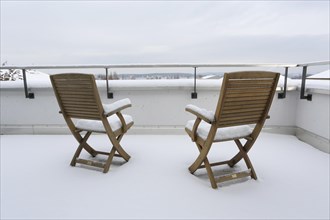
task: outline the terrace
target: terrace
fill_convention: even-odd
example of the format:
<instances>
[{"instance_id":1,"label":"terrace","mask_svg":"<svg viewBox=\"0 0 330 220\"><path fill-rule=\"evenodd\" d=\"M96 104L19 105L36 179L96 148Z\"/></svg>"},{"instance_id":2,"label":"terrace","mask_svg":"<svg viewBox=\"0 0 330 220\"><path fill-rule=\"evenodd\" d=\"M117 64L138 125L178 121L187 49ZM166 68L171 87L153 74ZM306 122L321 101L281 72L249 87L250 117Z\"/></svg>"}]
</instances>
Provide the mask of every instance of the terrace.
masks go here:
<instances>
[{"instance_id":1,"label":"terrace","mask_svg":"<svg viewBox=\"0 0 330 220\"><path fill-rule=\"evenodd\" d=\"M329 69L329 61L323 62L300 64L225 64L145 65L65 66L1 67L1 69L24 69L23 81L1 82L1 219L157 219L325 219L329 219L329 100L330 82L316 77L312 80L307 80L307 69L325 65ZM197 149L184 132L184 124L193 117L184 111L186 104L194 104L211 110L215 108L222 80L204 80L196 78L196 71L202 68L225 68L279 70L283 76L278 86L278 90L270 112L270 117L250 154L259 178L256 182L249 178L220 185L219 190L212 190L205 170L198 171L195 176L190 174L187 168L197 156ZM123 144L132 157L126 164L117 158L107 174L87 167L70 168L69 163L77 143L69 132L62 117L58 112L58 107L48 77L40 79L25 71L29 69L57 69L74 69L74 72L100 68L105 70L119 68L188 68L193 69L194 78L190 80L118 80L97 82L104 103L109 103L127 97L131 99L133 107L124 112L134 116L135 125L123 139ZM211 156L217 155L224 159L237 152L231 143L220 143L213 151L209 159L219 159ZM102 135L94 135L91 140L96 146L107 147L109 141ZM290 69L302 69L302 80L294 80L287 78ZM216 174L221 175L229 171L224 167L215 168ZM240 170L245 165L239 163L236 169Z\"/></svg>"}]
</instances>

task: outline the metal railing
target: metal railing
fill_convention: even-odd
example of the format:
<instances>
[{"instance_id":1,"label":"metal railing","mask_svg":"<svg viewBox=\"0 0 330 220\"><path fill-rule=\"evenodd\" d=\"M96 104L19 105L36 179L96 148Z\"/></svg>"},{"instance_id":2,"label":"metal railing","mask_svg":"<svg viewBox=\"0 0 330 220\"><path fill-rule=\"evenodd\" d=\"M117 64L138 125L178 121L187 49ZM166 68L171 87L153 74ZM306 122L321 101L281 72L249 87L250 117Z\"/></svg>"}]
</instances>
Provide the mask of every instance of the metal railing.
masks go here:
<instances>
[{"instance_id":1,"label":"metal railing","mask_svg":"<svg viewBox=\"0 0 330 220\"><path fill-rule=\"evenodd\" d=\"M113 98L113 94L109 88L108 69L126 68L124 69L131 68L193 68L194 72L194 82L193 91L191 95L192 100L197 98L197 68L221 68L244 67L249 68L253 67L264 68L284 68L284 85L283 92L278 94L278 98L282 99L286 97L287 87L287 81L289 68L303 67L302 75L301 90L301 94L300 98L303 99L312 100L312 95L310 94L305 95L305 85L307 77L307 67L312 66L329 65L330 61L321 61L319 62L315 62L300 64L273 64L275 63L267 64L226 64L207 64L203 63L195 64L117 64L95 65L49 65L39 66L35 65L31 66L0 66L0 69L18 69L22 70L23 74L25 97L31 99L35 97L34 93L29 92L26 74L26 70L32 69L36 70L37 69L104 69L106 74L106 82L107 96L109 99Z\"/></svg>"},{"instance_id":2,"label":"metal railing","mask_svg":"<svg viewBox=\"0 0 330 220\"><path fill-rule=\"evenodd\" d=\"M307 78L307 68L311 66L329 65L330 65L330 61L321 61L317 62L314 62L302 64L297 64L297 67L301 67L303 68L302 71L301 90L300 88L300 99L305 99L309 101L312 101L312 94L309 94L305 95L306 85L306 79L311 80L330 80L330 78Z\"/></svg>"}]
</instances>

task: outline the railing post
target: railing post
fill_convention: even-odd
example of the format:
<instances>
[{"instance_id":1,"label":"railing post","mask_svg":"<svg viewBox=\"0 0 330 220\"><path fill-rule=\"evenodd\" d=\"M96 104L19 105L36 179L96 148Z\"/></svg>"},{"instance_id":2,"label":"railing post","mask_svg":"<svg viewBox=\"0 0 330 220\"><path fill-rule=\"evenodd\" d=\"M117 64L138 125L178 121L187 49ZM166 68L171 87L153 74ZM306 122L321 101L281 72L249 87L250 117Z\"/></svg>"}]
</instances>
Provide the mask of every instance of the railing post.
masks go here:
<instances>
[{"instance_id":1,"label":"railing post","mask_svg":"<svg viewBox=\"0 0 330 220\"><path fill-rule=\"evenodd\" d=\"M191 93L191 98L193 99L197 99L196 83L197 73L197 67L194 67L194 92Z\"/></svg>"},{"instance_id":2,"label":"railing post","mask_svg":"<svg viewBox=\"0 0 330 220\"><path fill-rule=\"evenodd\" d=\"M28 91L27 84L26 69L22 69L23 77L24 89L25 93L25 97L30 99L34 99L34 93L29 93Z\"/></svg>"},{"instance_id":3,"label":"railing post","mask_svg":"<svg viewBox=\"0 0 330 220\"><path fill-rule=\"evenodd\" d=\"M305 86L307 74L307 66L303 66L302 75L301 89L300 94L300 99L307 99L308 101L312 101L312 94L307 94L307 96L305 96Z\"/></svg>"},{"instance_id":4,"label":"railing post","mask_svg":"<svg viewBox=\"0 0 330 220\"><path fill-rule=\"evenodd\" d=\"M109 87L108 76L108 68L105 68L106 72L106 84L107 98L109 99L113 99L113 93L109 91Z\"/></svg>"},{"instance_id":5,"label":"railing post","mask_svg":"<svg viewBox=\"0 0 330 220\"><path fill-rule=\"evenodd\" d=\"M287 85L288 72L288 68L290 67L285 67L285 75L284 84L284 88L282 93L278 93L278 99L284 99L286 97Z\"/></svg>"}]
</instances>

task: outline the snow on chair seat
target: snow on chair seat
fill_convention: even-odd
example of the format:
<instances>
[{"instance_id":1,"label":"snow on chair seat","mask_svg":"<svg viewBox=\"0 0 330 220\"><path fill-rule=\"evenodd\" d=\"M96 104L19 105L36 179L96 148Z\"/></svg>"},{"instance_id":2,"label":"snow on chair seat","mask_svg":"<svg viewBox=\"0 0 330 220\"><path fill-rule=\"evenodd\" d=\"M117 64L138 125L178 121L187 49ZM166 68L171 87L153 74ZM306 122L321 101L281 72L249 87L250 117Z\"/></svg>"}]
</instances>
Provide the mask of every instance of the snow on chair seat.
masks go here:
<instances>
[{"instance_id":1,"label":"snow on chair seat","mask_svg":"<svg viewBox=\"0 0 330 220\"><path fill-rule=\"evenodd\" d=\"M218 128L213 141L216 142L224 141L229 140L248 137L252 132L254 130L248 125L240 125L242 126L238 126L228 127ZM211 125L203 121L201 121L201 122L197 129L197 136L204 140L205 141L206 140L210 130L211 126ZM187 132L192 132L195 121L196 120L189 120L186 125L185 127Z\"/></svg>"},{"instance_id":2,"label":"snow on chair seat","mask_svg":"<svg viewBox=\"0 0 330 220\"><path fill-rule=\"evenodd\" d=\"M76 124L76 127L78 130L91 131L103 133L106 133L106 131L102 121L96 120L83 119L79 119ZM120 131L122 128L122 124L120 120L117 116L118 115L113 115L107 118L107 119L113 132L115 133ZM132 126L133 124L133 118L129 115L122 114L128 128Z\"/></svg>"}]
</instances>

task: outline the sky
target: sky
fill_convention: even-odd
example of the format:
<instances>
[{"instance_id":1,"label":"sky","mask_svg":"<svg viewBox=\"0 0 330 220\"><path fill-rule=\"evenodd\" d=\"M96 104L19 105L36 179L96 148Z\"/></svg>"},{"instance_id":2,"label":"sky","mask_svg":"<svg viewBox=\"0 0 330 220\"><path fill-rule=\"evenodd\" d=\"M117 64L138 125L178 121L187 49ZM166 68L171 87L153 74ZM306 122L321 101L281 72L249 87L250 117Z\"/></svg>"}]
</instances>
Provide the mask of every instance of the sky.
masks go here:
<instances>
[{"instance_id":1,"label":"sky","mask_svg":"<svg viewBox=\"0 0 330 220\"><path fill-rule=\"evenodd\" d=\"M329 18L330 10L329 1L165 1L9 1L1 0L1 64L5 62L9 65L49 65L98 64L175 63L302 63L329 60Z\"/></svg>"}]
</instances>

